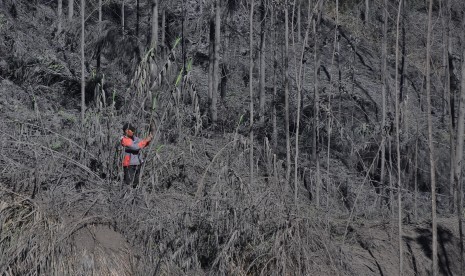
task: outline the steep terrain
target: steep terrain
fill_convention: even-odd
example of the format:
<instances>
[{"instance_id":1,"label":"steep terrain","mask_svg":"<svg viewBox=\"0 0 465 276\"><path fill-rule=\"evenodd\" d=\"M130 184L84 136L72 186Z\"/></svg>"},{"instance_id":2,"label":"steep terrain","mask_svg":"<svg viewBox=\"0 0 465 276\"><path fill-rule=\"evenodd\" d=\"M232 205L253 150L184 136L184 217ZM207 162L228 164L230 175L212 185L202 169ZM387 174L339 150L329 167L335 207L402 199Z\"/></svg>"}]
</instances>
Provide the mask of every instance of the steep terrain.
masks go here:
<instances>
[{"instance_id":1,"label":"steep terrain","mask_svg":"<svg viewBox=\"0 0 465 276\"><path fill-rule=\"evenodd\" d=\"M96 33L96 3L89 3L86 27L86 119L80 122L80 68L78 6L73 22L65 21L63 33L56 34L56 1L25 1L1 0L0 5L0 250L0 275L207 275L397 275L399 258L396 214L391 214L390 187L379 185L380 134L384 130L393 131L392 124L380 125L381 109L380 54L381 10L379 1L373 2L371 26L361 19L361 1L348 1L340 6L338 44L334 41L336 18L334 2L325 6L320 33L305 47L295 39L291 45L291 149L295 148L298 56L305 50L300 151L296 202L293 182L285 179L284 109L282 51L283 15L278 11L277 40L266 47L267 101L265 125L254 126L255 180L249 185L249 157L248 66L249 58L246 2L228 0L223 12L221 63L226 94L218 106L219 119L216 126L210 125L207 84L210 3L200 4L194 1L179 1L161 5L166 12L166 44L149 52L150 4L140 0L140 36L136 37L136 3L126 3L124 36L121 31L121 1L104 1L103 34ZM401 41L405 46L404 93L402 97L402 127L403 239L404 275L431 275L431 223L428 156L424 91L424 62L426 11L423 1L409 1L404 14L405 28ZM433 36L433 64L435 68L433 102L439 198L439 266L441 275L460 275L459 231L456 218L449 214L449 135L442 91L440 30L437 26ZM156 123L155 140L146 151L141 184L134 189L125 186L122 181L120 136L122 124L128 121L137 123L139 136L146 135L151 123ZM315 40L321 53L320 84L320 176L312 159L312 129L315 122L313 83ZM389 91L394 91L395 2L390 4L388 72ZM458 56L460 17L453 12L451 47ZM272 97L273 55L275 45L278 50L278 97ZM274 148L271 140L273 103L277 106L278 147ZM453 56L452 89L457 92L460 73L460 58ZM96 55L101 46L102 52L101 72L96 70ZM392 121L394 96L388 95L388 110ZM396 183L395 170L391 168L388 181ZM258 68L254 67L254 86L258 86ZM419 189L416 202L413 193L415 180ZM316 191L317 176L321 178L321 192ZM419 165L414 166L416 142ZM460 1L453 1L453 9L457 10ZM315 197L320 196L320 207L315 204ZM439 17L439 7L435 5L435 17ZM397 155L390 153L393 166ZM183 63L186 67L185 74L180 74Z\"/></svg>"}]
</instances>

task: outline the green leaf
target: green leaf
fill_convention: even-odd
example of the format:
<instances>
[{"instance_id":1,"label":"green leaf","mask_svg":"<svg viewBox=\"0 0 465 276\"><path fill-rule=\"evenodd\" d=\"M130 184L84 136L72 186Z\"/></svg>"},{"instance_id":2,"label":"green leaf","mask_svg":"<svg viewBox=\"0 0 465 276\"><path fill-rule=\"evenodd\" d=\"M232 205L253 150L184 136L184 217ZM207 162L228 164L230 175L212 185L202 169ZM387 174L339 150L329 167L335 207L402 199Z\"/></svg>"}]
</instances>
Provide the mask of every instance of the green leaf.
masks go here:
<instances>
[{"instance_id":1,"label":"green leaf","mask_svg":"<svg viewBox=\"0 0 465 276\"><path fill-rule=\"evenodd\" d=\"M178 85L182 78L183 73L183 69L180 70L182 71L180 71L176 80L175 86L179 86Z\"/></svg>"},{"instance_id":2,"label":"green leaf","mask_svg":"<svg viewBox=\"0 0 465 276\"><path fill-rule=\"evenodd\" d=\"M173 49L178 45L181 40L181 37L177 37L175 42L173 46Z\"/></svg>"},{"instance_id":3,"label":"green leaf","mask_svg":"<svg viewBox=\"0 0 465 276\"><path fill-rule=\"evenodd\" d=\"M193 58L189 58L189 60L187 66L187 71L186 69L187 72L191 71L192 67L193 60L191 59Z\"/></svg>"}]
</instances>

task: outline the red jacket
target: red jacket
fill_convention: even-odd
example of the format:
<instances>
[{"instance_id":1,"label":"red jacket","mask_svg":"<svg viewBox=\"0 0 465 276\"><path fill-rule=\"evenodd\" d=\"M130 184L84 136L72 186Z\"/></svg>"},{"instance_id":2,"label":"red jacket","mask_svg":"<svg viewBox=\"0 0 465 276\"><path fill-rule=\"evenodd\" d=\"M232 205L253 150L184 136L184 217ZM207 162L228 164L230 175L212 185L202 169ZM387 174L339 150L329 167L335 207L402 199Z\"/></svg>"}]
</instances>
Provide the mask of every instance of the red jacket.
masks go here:
<instances>
[{"instance_id":1,"label":"red jacket","mask_svg":"<svg viewBox=\"0 0 465 276\"><path fill-rule=\"evenodd\" d=\"M123 157L123 167L127 167L133 165L138 165L142 164L143 160L140 153L140 150L148 145L150 141L147 139L141 139L138 137L134 136L131 138L126 136L122 136L124 137L121 137L121 144L124 148Z\"/></svg>"}]
</instances>

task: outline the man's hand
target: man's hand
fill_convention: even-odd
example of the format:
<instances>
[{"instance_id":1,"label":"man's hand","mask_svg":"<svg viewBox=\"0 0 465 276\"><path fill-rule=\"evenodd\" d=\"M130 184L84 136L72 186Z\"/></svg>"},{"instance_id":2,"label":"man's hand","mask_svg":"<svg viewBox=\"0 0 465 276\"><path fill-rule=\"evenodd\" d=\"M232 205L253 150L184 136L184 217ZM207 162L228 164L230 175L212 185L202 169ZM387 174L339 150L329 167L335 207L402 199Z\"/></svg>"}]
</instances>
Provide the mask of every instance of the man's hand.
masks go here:
<instances>
[{"instance_id":1,"label":"man's hand","mask_svg":"<svg viewBox=\"0 0 465 276\"><path fill-rule=\"evenodd\" d=\"M147 138L147 142L148 140L150 143L151 139L152 141L153 135L151 132Z\"/></svg>"}]
</instances>

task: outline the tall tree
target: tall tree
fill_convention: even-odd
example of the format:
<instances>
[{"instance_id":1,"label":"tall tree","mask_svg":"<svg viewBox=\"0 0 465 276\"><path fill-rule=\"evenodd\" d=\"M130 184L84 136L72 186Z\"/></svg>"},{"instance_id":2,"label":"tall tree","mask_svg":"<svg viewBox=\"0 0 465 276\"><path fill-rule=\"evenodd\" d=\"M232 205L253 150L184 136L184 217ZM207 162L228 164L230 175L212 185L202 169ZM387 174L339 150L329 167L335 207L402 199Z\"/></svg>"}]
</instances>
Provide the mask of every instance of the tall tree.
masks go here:
<instances>
[{"instance_id":1,"label":"tall tree","mask_svg":"<svg viewBox=\"0 0 465 276\"><path fill-rule=\"evenodd\" d=\"M289 77L290 79L289 72L289 29L288 0L286 0L284 9L285 33L285 45L284 62L285 80L284 78L285 94L285 124L286 146L286 182L290 183L291 162L290 149L290 145L289 122Z\"/></svg>"},{"instance_id":2,"label":"tall tree","mask_svg":"<svg viewBox=\"0 0 465 276\"><path fill-rule=\"evenodd\" d=\"M461 176L463 155L464 145L464 135L465 113L465 48L462 49L461 80L459 110L459 115L457 123L457 130L456 140L457 142L456 149L455 176L455 183L457 198L457 215L459 226L459 232L460 238L459 245L461 257L460 256L461 262L460 272L463 276L463 255L464 251L463 242L462 217L462 206L463 202L462 197L462 181ZM465 13L462 20L462 27L461 40L463 46L465 42ZM465 2L464 7L465 9Z\"/></svg>"},{"instance_id":3,"label":"tall tree","mask_svg":"<svg viewBox=\"0 0 465 276\"><path fill-rule=\"evenodd\" d=\"M61 33L62 29L62 0L58 0L58 7L57 14L58 18L57 35L59 35Z\"/></svg>"},{"instance_id":4,"label":"tall tree","mask_svg":"<svg viewBox=\"0 0 465 276\"><path fill-rule=\"evenodd\" d=\"M221 8L220 4L220 0L215 0L215 33L214 48L213 50L214 60L212 76L213 83L212 90L212 96L211 109L212 123L216 125L217 117L217 102L218 96L219 72L219 57L220 35L220 22L221 24L220 15Z\"/></svg>"},{"instance_id":5,"label":"tall tree","mask_svg":"<svg viewBox=\"0 0 465 276\"><path fill-rule=\"evenodd\" d=\"M277 92L277 79L278 59L277 54L278 50L277 30L275 23L276 11L276 7L277 6L273 5L273 9L271 17L271 23L273 30L274 41L273 46L274 55L273 56L273 96L272 127L272 140L273 148L276 152L277 148L278 133L277 124L277 112L276 108Z\"/></svg>"},{"instance_id":6,"label":"tall tree","mask_svg":"<svg viewBox=\"0 0 465 276\"><path fill-rule=\"evenodd\" d=\"M307 15L308 20L307 25L305 36L303 41L301 54L299 62L299 67L297 79L297 103L296 126L295 145L294 168L294 201L297 209L298 187L298 168L299 146L299 136L300 120L301 98L303 86L303 82L304 60L305 50L308 39L311 22L311 9L310 0L309 0L308 7L308 17Z\"/></svg>"},{"instance_id":7,"label":"tall tree","mask_svg":"<svg viewBox=\"0 0 465 276\"><path fill-rule=\"evenodd\" d=\"M364 20L365 18L365 24L369 23L369 0L365 0L365 14L364 18L365 16Z\"/></svg>"},{"instance_id":8,"label":"tall tree","mask_svg":"<svg viewBox=\"0 0 465 276\"><path fill-rule=\"evenodd\" d=\"M140 9L140 5L139 0L136 0L136 38L139 38L139 27L140 15L139 11Z\"/></svg>"},{"instance_id":9,"label":"tall tree","mask_svg":"<svg viewBox=\"0 0 465 276\"><path fill-rule=\"evenodd\" d=\"M451 89L451 72L450 59L451 55L450 42L450 35L451 5L450 0L445 0L445 7L442 7L442 22L444 30L443 35L443 41L444 45L443 50L443 57L444 79L444 96L446 103L446 109L449 113L449 117L448 124L449 128L450 158L450 175L449 198L450 196L449 205L450 211L452 214L455 210L456 195L454 183L455 173L455 133L454 118L455 116L454 111L451 105L453 103Z\"/></svg>"},{"instance_id":10,"label":"tall tree","mask_svg":"<svg viewBox=\"0 0 465 276\"><path fill-rule=\"evenodd\" d=\"M84 125L85 113L85 56L84 52L85 40L85 0L81 0L81 123L82 127Z\"/></svg>"},{"instance_id":11,"label":"tall tree","mask_svg":"<svg viewBox=\"0 0 465 276\"><path fill-rule=\"evenodd\" d=\"M263 125L265 120L265 62L265 38L266 26L265 22L266 10L266 5L265 0L261 0L260 11L260 66L259 93L259 121L260 125Z\"/></svg>"},{"instance_id":12,"label":"tall tree","mask_svg":"<svg viewBox=\"0 0 465 276\"><path fill-rule=\"evenodd\" d=\"M250 185L252 188L254 176L254 161L253 163L254 157L254 147L253 143L254 139L253 128L254 120L253 95L253 38L253 22L254 4L254 0L251 0L250 8L249 25L249 80L249 84L250 118L250 134L249 132L250 138L250 157L249 161L250 171Z\"/></svg>"},{"instance_id":13,"label":"tall tree","mask_svg":"<svg viewBox=\"0 0 465 276\"><path fill-rule=\"evenodd\" d=\"M436 184L435 173L434 150L432 130L431 101L431 70L430 66L431 56L431 50L432 18L432 10L433 0L429 0L428 23L427 39L426 60L426 75L427 81L426 85L427 95L427 110L428 132L429 156L430 161L431 193L432 215L432 272L434 276L438 274L438 267L437 244L437 232L436 209Z\"/></svg>"},{"instance_id":14,"label":"tall tree","mask_svg":"<svg viewBox=\"0 0 465 276\"><path fill-rule=\"evenodd\" d=\"M151 48L154 48L155 52L158 45L158 0L152 0L152 9L151 36Z\"/></svg>"},{"instance_id":15,"label":"tall tree","mask_svg":"<svg viewBox=\"0 0 465 276\"><path fill-rule=\"evenodd\" d=\"M396 139L397 171L398 204L398 236L399 258L399 275L403 275L403 261L402 238L402 202L401 177L400 154L400 131L399 116L400 118L399 109L399 100L400 92L398 76L399 74L398 66L399 58L399 30L401 14L402 6L402 0L399 0L399 4L397 17L396 34L396 46L395 75L395 83L396 87L395 100L395 117Z\"/></svg>"},{"instance_id":16,"label":"tall tree","mask_svg":"<svg viewBox=\"0 0 465 276\"><path fill-rule=\"evenodd\" d=\"M121 23L123 36L124 36L125 30L125 0L122 0L121 11Z\"/></svg>"},{"instance_id":17,"label":"tall tree","mask_svg":"<svg viewBox=\"0 0 465 276\"><path fill-rule=\"evenodd\" d=\"M101 36L102 32L102 0L99 0L98 3L98 35ZM99 72L100 74L101 60L101 45L98 45L97 52L97 72Z\"/></svg>"},{"instance_id":18,"label":"tall tree","mask_svg":"<svg viewBox=\"0 0 465 276\"><path fill-rule=\"evenodd\" d=\"M320 63L321 63L319 50L318 37L319 27L321 19L321 15L323 7L323 1L319 0L316 5L317 5L317 15L314 17L313 30L315 42L314 43L314 112L313 135L312 158L316 167L316 205L319 206L320 204L320 190L321 186L320 169L318 148L319 146L319 106L319 85Z\"/></svg>"},{"instance_id":19,"label":"tall tree","mask_svg":"<svg viewBox=\"0 0 465 276\"><path fill-rule=\"evenodd\" d=\"M68 0L68 21L71 21L73 17L74 13L74 0Z\"/></svg>"},{"instance_id":20,"label":"tall tree","mask_svg":"<svg viewBox=\"0 0 465 276\"><path fill-rule=\"evenodd\" d=\"M386 60L387 56L387 36L388 14L387 10L388 6L388 0L384 0L383 11L383 32L382 36L381 71L382 93L382 121L381 125L383 126L381 130L381 158L380 183L381 187L384 187L385 172L386 144L386 133L385 129L386 123L386 100L387 80L386 76L387 72L387 64Z\"/></svg>"}]
</instances>

